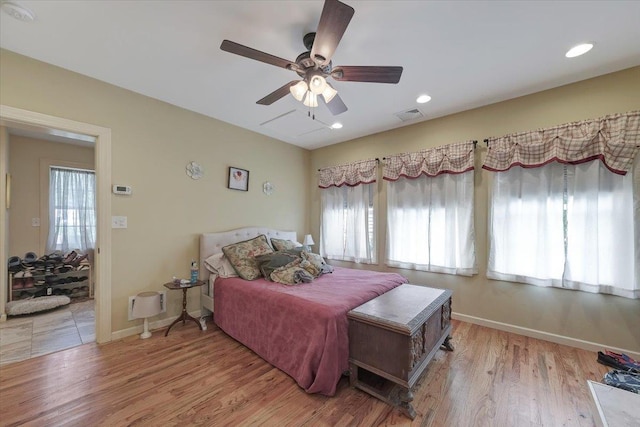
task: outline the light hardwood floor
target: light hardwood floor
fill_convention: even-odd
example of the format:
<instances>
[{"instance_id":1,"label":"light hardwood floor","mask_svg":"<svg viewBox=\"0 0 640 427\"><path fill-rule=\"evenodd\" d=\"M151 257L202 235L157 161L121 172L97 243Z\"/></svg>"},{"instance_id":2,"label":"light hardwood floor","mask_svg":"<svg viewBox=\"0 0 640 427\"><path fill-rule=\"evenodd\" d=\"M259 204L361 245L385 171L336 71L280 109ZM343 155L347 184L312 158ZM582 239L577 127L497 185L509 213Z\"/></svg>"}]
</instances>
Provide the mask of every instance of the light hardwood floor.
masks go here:
<instances>
[{"instance_id":1,"label":"light hardwood floor","mask_svg":"<svg viewBox=\"0 0 640 427\"><path fill-rule=\"evenodd\" d=\"M174 425L357 426L591 426L596 425L597 411L589 392L587 380L600 381L608 369L598 364L594 353L461 322L453 321L454 353L439 351L416 386L414 405L418 415L413 422L386 404L349 386L347 378L341 379L335 398L306 394L293 380L226 335L209 321L209 329L201 333L193 323L175 325L166 339L159 330L147 341L132 337L103 345L89 344L0 367L0 425L76 426L170 426Z\"/></svg>"}]
</instances>

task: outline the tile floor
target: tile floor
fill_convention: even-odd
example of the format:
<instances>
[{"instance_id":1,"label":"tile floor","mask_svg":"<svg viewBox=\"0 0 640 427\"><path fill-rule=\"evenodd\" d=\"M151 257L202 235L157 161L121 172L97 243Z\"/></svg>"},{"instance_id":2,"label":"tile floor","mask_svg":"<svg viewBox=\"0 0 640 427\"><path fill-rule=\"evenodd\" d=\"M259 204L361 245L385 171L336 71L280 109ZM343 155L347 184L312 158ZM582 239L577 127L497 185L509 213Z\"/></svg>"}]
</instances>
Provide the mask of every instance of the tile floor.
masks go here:
<instances>
[{"instance_id":1,"label":"tile floor","mask_svg":"<svg viewBox=\"0 0 640 427\"><path fill-rule=\"evenodd\" d=\"M88 343L95 341L95 319L94 300L88 300L83 302L75 303L39 314L24 316L9 317L6 322L0 322L0 365L19 361Z\"/></svg>"}]
</instances>

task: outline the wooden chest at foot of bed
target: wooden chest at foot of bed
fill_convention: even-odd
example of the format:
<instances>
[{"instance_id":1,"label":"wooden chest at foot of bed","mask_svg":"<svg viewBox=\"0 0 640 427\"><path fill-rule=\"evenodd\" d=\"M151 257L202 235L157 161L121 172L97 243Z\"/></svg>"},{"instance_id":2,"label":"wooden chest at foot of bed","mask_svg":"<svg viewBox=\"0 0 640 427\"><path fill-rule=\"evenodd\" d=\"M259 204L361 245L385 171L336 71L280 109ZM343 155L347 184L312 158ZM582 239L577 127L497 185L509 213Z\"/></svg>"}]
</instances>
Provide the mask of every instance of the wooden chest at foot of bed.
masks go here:
<instances>
[{"instance_id":1,"label":"wooden chest at foot of bed","mask_svg":"<svg viewBox=\"0 0 640 427\"><path fill-rule=\"evenodd\" d=\"M440 346L451 351L451 291L407 284L404 284L348 312L349 326L349 341L350 381L352 385L388 403L398 407L404 413L413 419L416 415L411 403L413 397L412 388Z\"/></svg>"}]
</instances>

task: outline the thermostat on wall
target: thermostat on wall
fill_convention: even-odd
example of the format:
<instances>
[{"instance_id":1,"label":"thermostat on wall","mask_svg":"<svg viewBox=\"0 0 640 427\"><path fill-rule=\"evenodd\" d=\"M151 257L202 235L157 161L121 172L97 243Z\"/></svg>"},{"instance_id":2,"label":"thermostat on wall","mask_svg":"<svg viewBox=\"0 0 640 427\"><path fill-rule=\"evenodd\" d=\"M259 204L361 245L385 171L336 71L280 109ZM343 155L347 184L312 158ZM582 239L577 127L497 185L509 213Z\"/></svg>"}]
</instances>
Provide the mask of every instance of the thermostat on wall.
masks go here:
<instances>
[{"instance_id":1,"label":"thermostat on wall","mask_svg":"<svg viewBox=\"0 0 640 427\"><path fill-rule=\"evenodd\" d=\"M126 195L130 195L132 194L132 190L130 186L120 185L113 185L112 190L114 194Z\"/></svg>"}]
</instances>

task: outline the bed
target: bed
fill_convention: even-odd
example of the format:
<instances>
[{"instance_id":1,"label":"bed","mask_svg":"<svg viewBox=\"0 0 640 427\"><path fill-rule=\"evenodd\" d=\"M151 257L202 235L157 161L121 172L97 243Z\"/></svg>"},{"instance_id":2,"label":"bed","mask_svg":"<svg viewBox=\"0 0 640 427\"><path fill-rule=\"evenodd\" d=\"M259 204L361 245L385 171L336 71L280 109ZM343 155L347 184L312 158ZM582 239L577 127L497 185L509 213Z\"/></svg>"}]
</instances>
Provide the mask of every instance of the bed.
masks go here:
<instances>
[{"instance_id":1,"label":"bed","mask_svg":"<svg viewBox=\"0 0 640 427\"><path fill-rule=\"evenodd\" d=\"M204 313L213 311L215 324L226 333L252 350L265 360L289 375L307 392L333 396L342 374L348 371L348 311L406 282L406 278L396 273L384 273L335 267L333 273L321 275L311 282L290 286L268 281L263 278L249 281L239 278L220 278L206 270L204 261L213 254L220 253L224 246L264 234L269 241L274 238L297 241L296 233L256 227L251 227L219 233L204 233L200 239L200 277L208 282L208 286L203 286L202 303Z\"/></svg>"}]
</instances>

